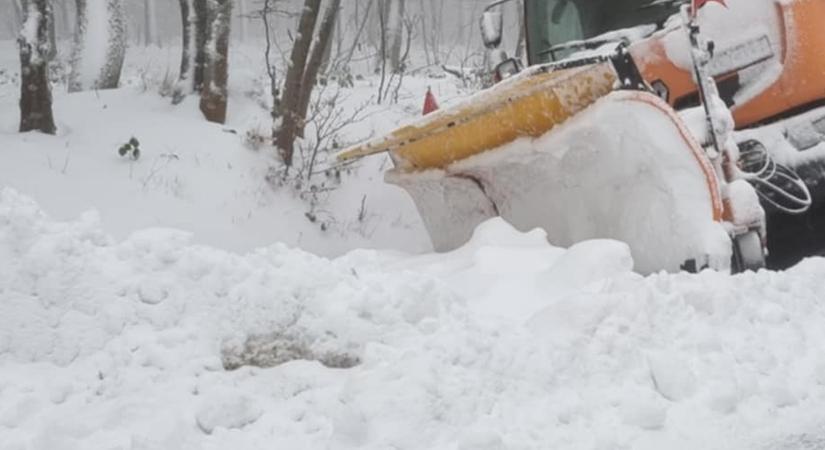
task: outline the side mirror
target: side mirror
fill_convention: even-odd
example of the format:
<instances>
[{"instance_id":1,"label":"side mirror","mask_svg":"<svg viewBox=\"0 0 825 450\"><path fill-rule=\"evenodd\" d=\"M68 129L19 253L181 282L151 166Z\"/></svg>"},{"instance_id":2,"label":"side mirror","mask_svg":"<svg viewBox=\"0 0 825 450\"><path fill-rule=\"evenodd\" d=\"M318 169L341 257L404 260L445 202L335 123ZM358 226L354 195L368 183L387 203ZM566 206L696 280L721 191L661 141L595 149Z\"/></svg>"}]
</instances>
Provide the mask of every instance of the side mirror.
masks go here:
<instances>
[{"instance_id":1,"label":"side mirror","mask_svg":"<svg viewBox=\"0 0 825 450\"><path fill-rule=\"evenodd\" d=\"M494 72L494 81L497 83L507 79L521 72L522 68L520 63L517 59L513 58L508 58L497 65Z\"/></svg>"},{"instance_id":2,"label":"side mirror","mask_svg":"<svg viewBox=\"0 0 825 450\"><path fill-rule=\"evenodd\" d=\"M481 18L481 25L482 39L484 44L487 49L493 49L497 48L501 45L503 32L503 16L502 12L496 9L489 9L484 11Z\"/></svg>"}]
</instances>

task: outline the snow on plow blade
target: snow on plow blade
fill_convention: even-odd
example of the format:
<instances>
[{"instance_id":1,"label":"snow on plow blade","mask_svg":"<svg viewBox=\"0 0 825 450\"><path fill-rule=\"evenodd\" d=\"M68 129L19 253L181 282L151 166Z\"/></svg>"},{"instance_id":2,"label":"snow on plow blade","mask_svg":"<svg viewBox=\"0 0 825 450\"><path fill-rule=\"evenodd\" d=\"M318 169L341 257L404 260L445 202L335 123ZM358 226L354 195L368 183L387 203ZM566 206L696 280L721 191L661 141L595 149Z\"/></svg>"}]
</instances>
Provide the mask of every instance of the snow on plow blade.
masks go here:
<instances>
[{"instance_id":1,"label":"snow on plow blade","mask_svg":"<svg viewBox=\"0 0 825 450\"><path fill-rule=\"evenodd\" d=\"M522 231L543 227L553 245L568 246L587 239L610 238L629 243L638 272L646 273L662 270L676 271L691 258L724 269L730 262L730 239L722 224L723 206L714 170L701 148L672 109L652 94L633 91L616 91L605 96L561 125L536 137L525 135L495 149L460 159L451 154L442 165L434 164L434 158L414 158L409 154L402 154L403 161L426 161L428 165L401 165L387 174L387 181L405 188L413 198L438 251L445 251L458 247L470 238L475 227L485 220L499 215ZM443 148L451 148L448 141Z\"/></svg>"}]
</instances>

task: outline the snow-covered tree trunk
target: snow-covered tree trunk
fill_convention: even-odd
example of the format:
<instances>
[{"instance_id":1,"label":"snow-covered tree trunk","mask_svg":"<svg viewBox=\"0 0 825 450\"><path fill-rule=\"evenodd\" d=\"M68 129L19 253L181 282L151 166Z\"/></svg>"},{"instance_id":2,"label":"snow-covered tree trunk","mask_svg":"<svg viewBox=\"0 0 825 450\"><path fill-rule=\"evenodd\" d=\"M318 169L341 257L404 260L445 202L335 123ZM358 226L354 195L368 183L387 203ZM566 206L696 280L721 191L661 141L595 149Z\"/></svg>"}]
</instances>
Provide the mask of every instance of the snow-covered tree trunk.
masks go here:
<instances>
[{"instance_id":1,"label":"snow-covered tree trunk","mask_svg":"<svg viewBox=\"0 0 825 450\"><path fill-rule=\"evenodd\" d=\"M127 45L126 21L123 0L76 0L77 20L74 43L75 43L71 63L72 69L69 82L69 91L74 92L89 89L112 89L118 87Z\"/></svg>"},{"instance_id":2,"label":"snow-covered tree trunk","mask_svg":"<svg viewBox=\"0 0 825 450\"><path fill-rule=\"evenodd\" d=\"M333 33L338 14L340 8L341 0L330 0L321 23L306 66L301 84L300 102L297 111L298 121L296 132L297 136L304 137L304 132L305 124L312 92L317 81L324 59L328 53L331 46Z\"/></svg>"},{"instance_id":3,"label":"snow-covered tree trunk","mask_svg":"<svg viewBox=\"0 0 825 450\"><path fill-rule=\"evenodd\" d=\"M48 28L49 50L47 57L49 61L54 61L57 57L57 44L56 27L54 13L53 9L53 5L49 4L47 22L48 20Z\"/></svg>"},{"instance_id":4,"label":"snow-covered tree trunk","mask_svg":"<svg viewBox=\"0 0 825 450\"><path fill-rule=\"evenodd\" d=\"M128 35L127 35L125 11L124 5L122 0L106 0L107 23L108 35L108 47L106 51L105 63L95 86L99 89L113 89L118 87L126 52Z\"/></svg>"},{"instance_id":5,"label":"snow-covered tree trunk","mask_svg":"<svg viewBox=\"0 0 825 450\"><path fill-rule=\"evenodd\" d=\"M144 44L146 47L159 44L158 40L156 20L155 0L144 0Z\"/></svg>"},{"instance_id":6,"label":"snow-covered tree trunk","mask_svg":"<svg viewBox=\"0 0 825 450\"><path fill-rule=\"evenodd\" d=\"M210 0L211 35L207 42L206 49L207 60L204 70L204 79L201 94L200 109L208 121L219 123L225 123L226 118L228 95L228 55L231 24L232 0Z\"/></svg>"},{"instance_id":7,"label":"snow-covered tree trunk","mask_svg":"<svg viewBox=\"0 0 825 450\"><path fill-rule=\"evenodd\" d=\"M35 130L54 135L56 129L53 118L51 91L48 76L48 56L50 51L49 34L49 20L53 19L51 12L51 5L49 0L24 0L23 7L24 22L18 39L21 65L21 92L20 105L21 117L19 130L23 132Z\"/></svg>"},{"instance_id":8,"label":"snow-covered tree trunk","mask_svg":"<svg viewBox=\"0 0 825 450\"><path fill-rule=\"evenodd\" d=\"M192 0L179 0L182 24L182 44L180 70L179 77L175 87L172 100L173 104L178 104L183 101L186 95L194 90L193 78L194 74L194 65L193 61L195 36L195 15Z\"/></svg>"},{"instance_id":9,"label":"snow-covered tree trunk","mask_svg":"<svg viewBox=\"0 0 825 450\"><path fill-rule=\"evenodd\" d=\"M401 57L403 38L403 20L405 12L405 0L388 0L389 4L389 8L387 14L387 27L386 38L388 42L386 56L389 60L390 67L393 72L398 73L402 71L402 64Z\"/></svg>"},{"instance_id":10,"label":"snow-covered tree trunk","mask_svg":"<svg viewBox=\"0 0 825 450\"><path fill-rule=\"evenodd\" d=\"M294 150L294 144L300 119L299 112L301 97L301 87L312 42L315 28L320 8L321 0L305 0L304 5L292 50L283 90L283 99L281 105L281 114L282 122L279 128L275 133L275 144L279 149L282 160L287 167L292 165Z\"/></svg>"},{"instance_id":11,"label":"snow-covered tree trunk","mask_svg":"<svg viewBox=\"0 0 825 450\"><path fill-rule=\"evenodd\" d=\"M207 62L207 44L212 34L210 12L210 4L216 0L191 0L191 5L194 16L194 42L193 81L193 92L201 92L204 80L204 73Z\"/></svg>"}]
</instances>

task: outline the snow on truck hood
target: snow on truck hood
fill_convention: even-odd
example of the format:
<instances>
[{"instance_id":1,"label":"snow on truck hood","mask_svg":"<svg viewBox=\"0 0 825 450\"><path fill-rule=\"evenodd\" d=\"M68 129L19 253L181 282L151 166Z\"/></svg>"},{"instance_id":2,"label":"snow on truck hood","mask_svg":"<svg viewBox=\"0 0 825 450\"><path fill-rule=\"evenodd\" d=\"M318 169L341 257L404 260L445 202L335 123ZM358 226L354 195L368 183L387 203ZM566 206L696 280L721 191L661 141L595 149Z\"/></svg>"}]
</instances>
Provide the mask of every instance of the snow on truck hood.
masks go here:
<instances>
[{"instance_id":1,"label":"snow on truck hood","mask_svg":"<svg viewBox=\"0 0 825 450\"><path fill-rule=\"evenodd\" d=\"M498 218L480 225L469 244L449 254L411 257L361 250L332 261L278 245L241 255L190 244L188 234L169 230L145 230L118 242L102 231L93 213L72 222L57 222L45 216L31 200L7 188L0 191L0 441L3 449L355 449L716 448L720 449L797 448L799 442L823 442L822 420L825 415L825 305L820 298L825 259L810 259L786 273L763 272L732 276L716 273L641 276L631 272L632 260L626 245L613 241L588 241L566 250L550 246L542 232L519 233ZM280 352L295 360L270 368L222 369L227 359L251 335L265 336L260 351ZM342 356L337 367L328 356Z\"/></svg>"}]
</instances>

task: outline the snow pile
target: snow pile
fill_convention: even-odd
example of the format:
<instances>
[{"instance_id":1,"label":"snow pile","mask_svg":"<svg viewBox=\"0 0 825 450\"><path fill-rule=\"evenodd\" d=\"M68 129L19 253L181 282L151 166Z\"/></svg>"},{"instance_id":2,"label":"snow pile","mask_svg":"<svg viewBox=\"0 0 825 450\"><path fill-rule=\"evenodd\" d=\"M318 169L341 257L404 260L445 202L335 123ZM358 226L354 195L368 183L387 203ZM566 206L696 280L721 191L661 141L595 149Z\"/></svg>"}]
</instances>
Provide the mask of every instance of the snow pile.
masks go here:
<instances>
[{"instance_id":1,"label":"snow pile","mask_svg":"<svg viewBox=\"0 0 825 450\"><path fill-rule=\"evenodd\" d=\"M137 232L119 244L101 232L96 214L88 214L75 223L58 223L45 218L33 202L9 189L0 190L0 406L0 442L7 448L117 448L130 442L138 448L204 448L176 446L190 438L196 440L218 428L238 428L255 420L261 413L250 391L226 390L226 379L202 380L210 373L222 378L223 366L238 363L250 336L269 352L273 364L295 359L316 359L334 366L348 367L361 363L367 342L375 345L399 332L413 337L440 327L448 310L461 307L452 294L432 281L410 274L389 279L277 245L243 256L191 245L186 233L160 229ZM299 390L304 376L298 376L285 390ZM461 312L454 312L451 320L461 320Z\"/></svg>"},{"instance_id":2,"label":"snow pile","mask_svg":"<svg viewBox=\"0 0 825 450\"><path fill-rule=\"evenodd\" d=\"M431 449L604 448L792 448L798 442L822 443L825 408L825 357L822 353L825 313L820 293L825 260L813 259L786 273L763 272L732 277L712 272L644 277L632 273L627 246L611 241L589 241L567 251L549 246L542 232L519 233L499 219L483 224L466 247L448 254L407 258L361 250L332 262L277 245L241 256L190 244L186 233L148 229L119 242L101 232L94 213L68 224L50 220L28 199L6 188L0 192L0 441L5 449L132 449L173 450L238 448ZM223 355L242 349L251 335L266 349L297 348L301 358L266 369L247 367L227 372ZM349 355L346 364L324 366L323 355Z\"/></svg>"},{"instance_id":3,"label":"snow pile","mask_svg":"<svg viewBox=\"0 0 825 450\"><path fill-rule=\"evenodd\" d=\"M143 345L168 331L175 335L188 327L204 330L198 338L199 351L219 356L221 346L242 344L247 337L273 333L319 352L360 352L363 343L383 334L383 327L409 321L414 324L439 315L445 298L434 293L428 302L421 302L417 296L432 289L431 283L406 283L404 293L393 292L393 285L378 282L351 269L278 244L243 256L191 245L189 233L159 229L138 232L118 244L103 233L93 212L72 223L55 223L45 218L31 201L6 188L0 194L0 238L3 264L0 282L5 299L0 316L0 351L20 362L48 361L61 367L105 349L116 340L120 346ZM193 338L183 334L160 346L175 347ZM383 312L370 307L382 303Z\"/></svg>"}]
</instances>

